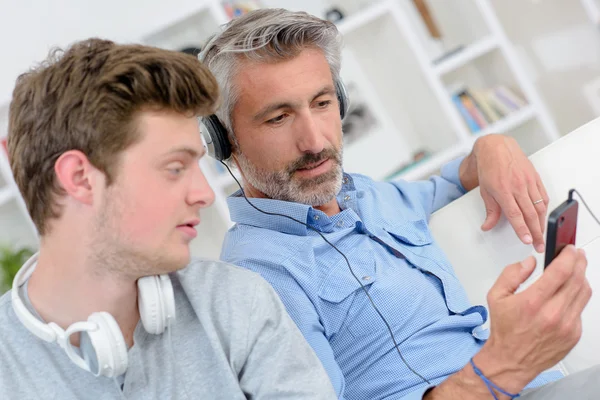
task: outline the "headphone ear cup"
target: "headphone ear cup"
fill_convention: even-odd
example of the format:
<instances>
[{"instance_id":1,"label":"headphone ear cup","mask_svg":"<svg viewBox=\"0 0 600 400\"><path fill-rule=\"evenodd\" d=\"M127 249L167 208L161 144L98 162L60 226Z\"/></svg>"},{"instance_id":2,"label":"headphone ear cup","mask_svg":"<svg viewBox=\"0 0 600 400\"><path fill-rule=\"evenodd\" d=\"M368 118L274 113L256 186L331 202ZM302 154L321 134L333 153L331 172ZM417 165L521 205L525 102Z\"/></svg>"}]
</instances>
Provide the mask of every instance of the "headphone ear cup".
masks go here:
<instances>
[{"instance_id":1,"label":"headphone ear cup","mask_svg":"<svg viewBox=\"0 0 600 400\"><path fill-rule=\"evenodd\" d=\"M176 311L174 293L172 283L170 278L168 274L163 274L158 276L160 287L161 296L163 307L163 316L164 320L165 328L167 328L175 321L176 317Z\"/></svg>"},{"instance_id":2,"label":"headphone ear cup","mask_svg":"<svg viewBox=\"0 0 600 400\"><path fill-rule=\"evenodd\" d=\"M91 330L86 332L94 349L97 363L97 371L91 371L97 376L104 376L110 378L117 377L123 374L127 370L128 362L127 348L121 331L116 321L109 313L103 312L97 312L89 316L88 321L94 323L98 326L98 330Z\"/></svg>"},{"instance_id":3,"label":"headphone ear cup","mask_svg":"<svg viewBox=\"0 0 600 400\"><path fill-rule=\"evenodd\" d=\"M138 303L141 320L146 331L152 334L162 334L171 322L175 320L176 315L174 293L170 277L166 274L156 276L148 276L138 279Z\"/></svg>"},{"instance_id":4,"label":"headphone ear cup","mask_svg":"<svg viewBox=\"0 0 600 400\"><path fill-rule=\"evenodd\" d=\"M145 276L137 280L138 290L138 305L141 319L146 332L154 334L159 334L164 331L163 312L163 307L159 285L158 277L154 276Z\"/></svg>"},{"instance_id":5,"label":"headphone ear cup","mask_svg":"<svg viewBox=\"0 0 600 400\"><path fill-rule=\"evenodd\" d=\"M215 114L202 118L201 121L205 128L203 131L203 136L207 145L207 151L210 156L220 161L228 159L231 155L231 145L228 139L227 131L216 115Z\"/></svg>"},{"instance_id":6,"label":"headphone ear cup","mask_svg":"<svg viewBox=\"0 0 600 400\"><path fill-rule=\"evenodd\" d=\"M344 119L348 112L349 106L349 99L346 88L340 77L335 82L336 95L338 100L340 112L341 119Z\"/></svg>"}]
</instances>

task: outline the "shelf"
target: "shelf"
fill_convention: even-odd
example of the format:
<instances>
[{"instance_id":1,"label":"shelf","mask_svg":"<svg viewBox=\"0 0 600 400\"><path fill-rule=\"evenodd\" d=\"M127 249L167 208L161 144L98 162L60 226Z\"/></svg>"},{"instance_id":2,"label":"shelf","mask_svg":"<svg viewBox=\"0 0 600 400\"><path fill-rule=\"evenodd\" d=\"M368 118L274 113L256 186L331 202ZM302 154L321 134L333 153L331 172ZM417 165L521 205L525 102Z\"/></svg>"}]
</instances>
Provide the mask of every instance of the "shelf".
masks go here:
<instances>
[{"instance_id":1,"label":"shelf","mask_svg":"<svg viewBox=\"0 0 600 400\"><path fill-rule=\"evenodd\" d=\"M534 118L536 114L533 106L528 105L506 116L502 119L488 126L484 129L478 132L473 135L473 142L479 137L494 133L503 134L517 127Z\"/></svg>"},{"instance_id":2,"label":"shelf","mask_svg":"<svg viewBox=\"0 0 600 400\"><path fill-rule=\"evenodd\" d=\"M6 186L2 188L0 188L0 206L1 206L7 203L11 200L14 199L15 195L14 188L13 190L10 186Z\"/></svg>"},{"instance_id":3,"label":"shelf","mask_svg":"<svg viewBox=\"0 0 600 400\"><path fill-rule=\"evenodd\" d=\"M440 151L410 167L405 171L392 176L387 179L388 181L402 179L409 181L421 179L434 173L442 167L446 163L461 156L466 154L470 149L466 150L463 144L457 144L447 149Z\"/></svg>"},{"instance_id":4,"label":"shelf","mask_svg":"<svg viewBox=\"0 0 600 400\"><path fill-rule=\"evenodd\" d=\"M337 25L338 30L342 35L346 35L371 22L385 15L390 13L390 6L388 1L381 1L368 7L367 8L342 19Z\"/></svg>"},{"instance_id":5,"label":"shelf","mask_svg":"<svg viewBox=\"0 0 600 400\"><path fill-rule=\"evenodd\" d=\"M433 67L434 72L439 76L440 76L455 70L465 65L471 61L499 47L497 40L492 36L480 40L466 47Z\"/></svg>"}]
</instances>

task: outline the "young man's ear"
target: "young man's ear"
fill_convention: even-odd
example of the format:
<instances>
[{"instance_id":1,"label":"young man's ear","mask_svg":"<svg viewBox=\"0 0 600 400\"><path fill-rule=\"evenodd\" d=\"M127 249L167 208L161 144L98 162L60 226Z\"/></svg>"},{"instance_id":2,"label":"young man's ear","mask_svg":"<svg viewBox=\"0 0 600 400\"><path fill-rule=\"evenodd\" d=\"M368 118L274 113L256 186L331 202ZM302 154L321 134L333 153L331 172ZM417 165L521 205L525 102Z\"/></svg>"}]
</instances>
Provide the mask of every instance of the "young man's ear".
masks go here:
<instances>
[{"instance_id":1,"label":"young man's ear","mask_svg":"<svg viewBox=\"0 0 600 400\"><path fill-rule=\"evenodd\" d=\"M93 189L96 182L97 175L99 171L90 163L86 155L78 150L70 150L60 155L55 163L54 168L58 183L65 191L67 195L85 204L91 205L93 201Z\"/></svg>"}]
</instances>

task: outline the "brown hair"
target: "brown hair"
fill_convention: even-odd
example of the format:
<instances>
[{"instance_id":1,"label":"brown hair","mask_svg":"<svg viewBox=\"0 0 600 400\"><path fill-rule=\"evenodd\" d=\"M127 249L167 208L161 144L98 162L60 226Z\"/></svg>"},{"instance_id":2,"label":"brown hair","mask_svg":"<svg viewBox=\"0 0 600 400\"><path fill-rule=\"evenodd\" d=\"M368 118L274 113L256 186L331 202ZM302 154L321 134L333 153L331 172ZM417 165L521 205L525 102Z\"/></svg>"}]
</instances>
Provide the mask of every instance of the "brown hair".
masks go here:
<instances>
[{"instance_id":1,"label":"brown hair","mask_svg":"<svg viewBox=\"0 0 600 400\"><path fill-rule=\"evenodd\" d=\"M217 106L218 88L213 76L201 62L187 54L139 45L119 45L109 41L94 38L76 43L65 51L53 50L48 58L38 67L20 76L17 81L9 111L8 147L11 166L17 184L40 235L47 234L47 219L60 217L60 208L55 198L65 193L55 179L54 164L61 154L70 150L78 150L84 153L92 164L106 174L108 185L113 181L121 152L140 138L134 124L135 117L143 110L150 109L171 111L182 114L203 116L213 113Z\"/></svg>"}]
</instances>

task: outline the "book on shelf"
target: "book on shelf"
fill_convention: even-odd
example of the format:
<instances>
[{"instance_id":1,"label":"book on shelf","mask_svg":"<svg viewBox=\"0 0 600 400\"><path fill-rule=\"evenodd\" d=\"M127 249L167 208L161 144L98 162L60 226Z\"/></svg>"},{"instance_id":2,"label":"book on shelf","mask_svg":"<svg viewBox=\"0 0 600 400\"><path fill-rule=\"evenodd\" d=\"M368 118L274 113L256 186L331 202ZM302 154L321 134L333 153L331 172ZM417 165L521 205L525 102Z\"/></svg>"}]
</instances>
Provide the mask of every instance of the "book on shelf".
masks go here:
<instances>
[{"instance_id":1,"label":"book on shelf","mask_svg":"<svg viewBox=\"0 0 600 400\"><path fill-rule=\"evenodd\" d=\"M517 91L512 89L505 85L497 85L493 87L485 88L470 88L461 84L451 86L450 93L453 101L471 132L476 133L502 119L508 115L526 106L527 102Z\"/></svg>"}]
</instances>

